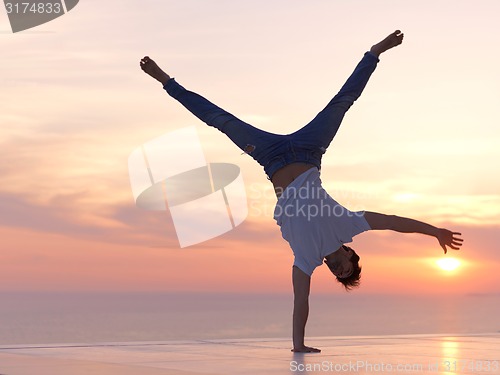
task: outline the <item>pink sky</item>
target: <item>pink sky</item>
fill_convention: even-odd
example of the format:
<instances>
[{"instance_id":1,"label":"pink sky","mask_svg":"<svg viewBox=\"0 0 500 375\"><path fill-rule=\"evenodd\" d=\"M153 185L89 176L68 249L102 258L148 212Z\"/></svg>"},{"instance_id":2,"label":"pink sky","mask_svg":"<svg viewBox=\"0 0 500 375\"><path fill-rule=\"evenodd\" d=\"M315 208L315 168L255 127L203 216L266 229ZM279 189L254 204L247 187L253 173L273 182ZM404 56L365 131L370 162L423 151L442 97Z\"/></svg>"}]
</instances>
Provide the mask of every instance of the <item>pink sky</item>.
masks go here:
<instances>
[{"instance_id":1,"label":"pink sky","mask_svg":"<svg viewBox=\"0 0 500 375\"><path fill-rule=\"evenodd\" d=\"M458 270L450 274L436 268L433 262L444 256L434 238L392 233L365 233L352 244L362 257L363 281L358 293L460 293L499 292L500 186L497 163L500 158L499 110L500 86L498 40L500 3L490 0L478 4L462 1L423 1L410 5L392 1L371 2L291 1L214 2L180 1L88 1L82 2L67 15L30 31L11 34L6 13L0 13L0 42L5 53L0 65L0 143L2 151L0 170L0 291L32 290L59 291L126 291L289 292L293 255L271 216L275 201L262 169L218 132L203 125L139 70L139 58L150 54L185 86L194 89L243 119L272 132L289 133L309 121L336 92L365 50L397 27L405 32L405 44L384 56L361 98L352 108L323 162L322 175L326 190L347 207L407 216L462 232L466 241L461 252L450 254L463 262ZM246 222L230 233L191 248L179 249L169 214L136 209L128 180L127 157L139 145L168 131L196 124L208 160L233 163L241 166L250 205L261 210L251 210ZM324 268L316 270L313 279L313 291L341 294L342 290Z\"/></svg>"}]
</instances>

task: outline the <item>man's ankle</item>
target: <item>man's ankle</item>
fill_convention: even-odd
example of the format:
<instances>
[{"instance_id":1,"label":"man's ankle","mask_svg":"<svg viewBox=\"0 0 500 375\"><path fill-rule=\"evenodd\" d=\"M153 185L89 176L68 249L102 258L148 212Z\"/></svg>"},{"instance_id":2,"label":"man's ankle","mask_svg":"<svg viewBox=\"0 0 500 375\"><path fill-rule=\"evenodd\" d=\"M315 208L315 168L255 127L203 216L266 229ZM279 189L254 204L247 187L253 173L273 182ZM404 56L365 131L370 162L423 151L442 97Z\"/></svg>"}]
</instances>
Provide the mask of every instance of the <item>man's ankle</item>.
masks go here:
<instances>
[{"instance_id":1,"label":"man's ankle","mask_svg":"<svg viewBox=\"0 0 500 375\"><path fill-rule=\"evenodd\" d=\"M167 74L165 72L163 76L162 74L162 76L159 80L162 84L163 85L164 85L172 78Z\"/></svg>"}]
</instances>

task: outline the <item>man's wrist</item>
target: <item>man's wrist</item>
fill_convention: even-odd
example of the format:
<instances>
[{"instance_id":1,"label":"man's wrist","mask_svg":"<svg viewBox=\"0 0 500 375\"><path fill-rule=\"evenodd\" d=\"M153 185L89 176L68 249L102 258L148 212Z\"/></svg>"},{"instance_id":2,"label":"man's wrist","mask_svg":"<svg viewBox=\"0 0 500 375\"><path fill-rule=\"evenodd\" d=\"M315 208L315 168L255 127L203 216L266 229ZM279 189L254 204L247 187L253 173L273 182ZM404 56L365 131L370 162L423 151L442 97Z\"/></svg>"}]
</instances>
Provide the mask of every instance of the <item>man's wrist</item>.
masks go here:
<instances>
[{"instance_id":1,"label":"man's wrist","mask_svg":"<svg viewBox=\"0 0 500 375\"><path fill-rule=\"evenodd\" d=\"M431 231L431 235L437 238L439 238L440 228L439 228L433 226Z\"/></svg>"}]
</instances>

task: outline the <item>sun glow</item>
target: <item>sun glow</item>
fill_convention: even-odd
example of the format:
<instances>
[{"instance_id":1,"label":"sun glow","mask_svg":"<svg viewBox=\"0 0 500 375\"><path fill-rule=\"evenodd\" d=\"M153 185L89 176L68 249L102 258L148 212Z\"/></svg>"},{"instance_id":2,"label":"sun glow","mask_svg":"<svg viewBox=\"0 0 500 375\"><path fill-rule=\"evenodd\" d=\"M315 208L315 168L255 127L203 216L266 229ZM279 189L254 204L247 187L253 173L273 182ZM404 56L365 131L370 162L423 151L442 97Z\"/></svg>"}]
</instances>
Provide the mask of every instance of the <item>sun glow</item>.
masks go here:
<instances>
[{"instance_id":1,"label":"sun glow","mask_svg":"<svg viewBox=\"0 0 500 375\"><path fill-rule=\"evenodd\" d=\"M458 259L454 258L444 258L437 260L436 263L440 269L450 272L456 270L461 264L461 263Z\"/></svg>"}]
</instances>

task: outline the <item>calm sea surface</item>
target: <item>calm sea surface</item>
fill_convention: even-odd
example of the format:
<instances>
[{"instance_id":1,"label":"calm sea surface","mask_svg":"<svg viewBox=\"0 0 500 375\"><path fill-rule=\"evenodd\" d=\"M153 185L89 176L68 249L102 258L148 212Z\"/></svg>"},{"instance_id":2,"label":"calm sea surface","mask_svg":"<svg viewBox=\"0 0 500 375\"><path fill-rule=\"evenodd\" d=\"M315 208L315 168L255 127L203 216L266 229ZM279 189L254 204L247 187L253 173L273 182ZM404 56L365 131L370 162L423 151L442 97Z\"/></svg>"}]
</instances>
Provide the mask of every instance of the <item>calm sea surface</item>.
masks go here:
<instances>
[{"instance_id":1,"label":"calm sea surface","mask_svg":"<svg viewBox=\"0 0 500 375\"><path fill-rule=\"evenodd\" d=\"M0 344L30 344L181 340L188 339L265 338L291 337L292 295L152 294L0 294ZM372 335L438 333L485 333L500 332L500 295L438 296L372 296L351 294L347 295L321 295L311 296L307 336Z\"/></svg>"}]
</instances>

